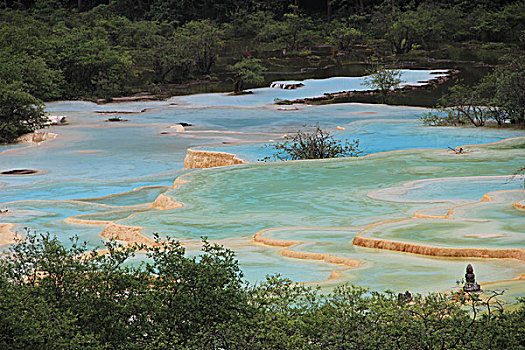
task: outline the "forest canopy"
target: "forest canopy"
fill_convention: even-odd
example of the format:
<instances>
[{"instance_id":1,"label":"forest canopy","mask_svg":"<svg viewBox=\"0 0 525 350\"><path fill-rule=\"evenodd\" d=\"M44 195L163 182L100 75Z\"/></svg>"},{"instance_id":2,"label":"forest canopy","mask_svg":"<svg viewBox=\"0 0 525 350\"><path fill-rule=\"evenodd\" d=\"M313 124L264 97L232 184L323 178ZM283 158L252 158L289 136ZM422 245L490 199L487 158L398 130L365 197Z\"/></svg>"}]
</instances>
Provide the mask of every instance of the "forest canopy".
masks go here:
<instances>
[{"instance_id":1,"label":"forest canopy","mask_svg":"<svg viewBox=\"0 0 525 350\"><path fill-rule=\"evenodd\" d=\"M241 54L246 49L240 47L239 40L252 51L279 50L285 48L292 54L316 45L331 44L341 52L350 50L356 45L365 45L394 54L405 54L415 49L433 49L445 43L483 42L505 44L520 48L525 47L525 1L451 1L446 3L431 1L356 1L334 0L323 2L282 0L260 1L225 1L207 0L196 1L78 0L74 1L56 0L28 1L4 1L0 6L0 84L23 83L30 94L42 100L90 98L109 98L130 93L160 84L179 83L190 79L227 71L227 67L241 60ZM219 57L230 57L228 62L217 62Z\"/></svg>"}]
</instances>

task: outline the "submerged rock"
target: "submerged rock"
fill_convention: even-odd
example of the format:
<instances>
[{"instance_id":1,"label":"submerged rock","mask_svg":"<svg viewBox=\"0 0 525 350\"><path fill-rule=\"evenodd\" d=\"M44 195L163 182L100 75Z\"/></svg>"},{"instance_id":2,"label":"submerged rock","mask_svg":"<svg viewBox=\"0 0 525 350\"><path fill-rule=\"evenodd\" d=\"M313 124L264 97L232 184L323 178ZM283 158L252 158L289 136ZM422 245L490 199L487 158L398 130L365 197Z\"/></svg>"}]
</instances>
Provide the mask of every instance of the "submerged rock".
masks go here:
<instances>
[{"instance_id":1,"label":"submerged rock","mask_svg":"<svg viewBox=\"0 0 525 350\"><path fill-rule=\"evenodd\" d=\"M13 170L8 170L0 172L1 175L27 175L34 174L38 173L38 170L30 169L11 169Z\"/></svg>"}]
</instances>

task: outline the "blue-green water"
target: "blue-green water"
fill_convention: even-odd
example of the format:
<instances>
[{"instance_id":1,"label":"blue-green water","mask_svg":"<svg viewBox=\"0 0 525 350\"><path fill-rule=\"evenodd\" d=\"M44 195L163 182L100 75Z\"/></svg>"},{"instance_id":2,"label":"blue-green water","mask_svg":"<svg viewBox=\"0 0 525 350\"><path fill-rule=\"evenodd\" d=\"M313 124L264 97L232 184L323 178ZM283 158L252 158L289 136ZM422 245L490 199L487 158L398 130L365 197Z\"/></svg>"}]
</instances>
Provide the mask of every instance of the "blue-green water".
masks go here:
<instances>
[{"instance_id":1,"label":"blue-green water","mask_svg":"<svg viewBox=\"0 0 525 350\"><path fill-rule=\"evenodd\" d=\"M466 263L473 263L480 282L511 279L525 272L525 262L511 259L456 259L434 258L352 246L352 238L366 226L382 220L407 219L394 224L385 223L363 233L367 236L435 246L494 248L524 248L524 212L514 208L513 203L524 198L523 178L511 176L525 162L524 139L487 147L466 147L466 154L457 155L445 148L525 136L525 132L517 130L424 127L417 118L426 110L421 108L358 104L345 104L322 106L298 106L296 110L281 110L271 102L276 98L294 98L320 95L324 92L361 88L361 78L334 78L305 81L306 86L297 90L255 89L253 95L233 96L214 94L179 97L164 101L96 105L92 103L66 101L47 104L48 113L67 116L70 124L46 130L59 134L55 140L32 146L0 146L0 171L25 168L40 170L38 174L21 176L0 176L0 209L9 209L8 214L0 214L0 223L15 223L17 232L23 233L25 228L57 234L65 243L74 233L94 247L100 245L103 225L81 225L63 221L71 217L93 220L113 221L123 225L140 226L146 236L156 232L177 237L193 252L201 235L236 250L247 278L251 281L262 280L266 274L279 273L296 281L325 281L334 270L342 275L323 285L351 282L376 289L412 290L424 292L449 288L462 277ZM317 123L343 140L359 138L365 158L252 164L194 171L181 170L187 148L216 150L235 153L245 160L254 161L272 152L264 144L282 139L283 135ZM303 242L287 249L298 252L321 253L358 260L362 265L354 269L325 262L284 257L280 248L253 243L253 235L267 229L263 235L269 238ZM149 205L162 192L185 205L181 208L159 211ZM414 211L441 216L456 205L453 219L414 219ZM405 72L407 84L429 79L429 71ZM476 204L486 192L513 189L496 195L495 200ZM193 123L183 133L169 127L180 122ZM110 116L119 116L129 121L119 123L103 122ZM181 176L188 182L175 189L169 187ZM412 151L376 154L380 152L412 149Z\"/></svg>"}]
</instances>

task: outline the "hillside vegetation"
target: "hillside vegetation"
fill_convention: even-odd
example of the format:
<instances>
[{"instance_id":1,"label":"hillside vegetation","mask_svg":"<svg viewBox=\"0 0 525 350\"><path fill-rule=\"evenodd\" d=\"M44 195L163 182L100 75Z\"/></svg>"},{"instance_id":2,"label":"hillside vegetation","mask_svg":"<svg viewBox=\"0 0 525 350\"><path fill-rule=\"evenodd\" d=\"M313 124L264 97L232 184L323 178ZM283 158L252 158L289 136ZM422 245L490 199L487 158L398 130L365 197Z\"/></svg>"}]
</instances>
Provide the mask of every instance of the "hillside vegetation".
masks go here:
<instances>
[{"instance_id":1,"label":"hillside vegetation","mask_svg":"<svg viewBox=\"0 0 525 350\"><path fill-rule=\"evenodd\" d=\"M446 2L427 1L358 1L330 0L325 2L280 0L262 1L221 1L211 0L189 1L131 0L79 1L53 0L31 1L3 1L0 12L0 85L19 83L19 88L42 100L90 98L109 98L139 91L162 92L163 84L179 83L198 78L214 79L214 74L227 72L230 63L239 62L243 55L309 55L315 61L316 57L308 51L316 45L329 44L342 53L367 46L381 55L403 55L415 50L439 50L451 44L470 43L481 48L513 51L525 48L525 1L470 1L458 0Z\"/></svg>"}]
</instances>

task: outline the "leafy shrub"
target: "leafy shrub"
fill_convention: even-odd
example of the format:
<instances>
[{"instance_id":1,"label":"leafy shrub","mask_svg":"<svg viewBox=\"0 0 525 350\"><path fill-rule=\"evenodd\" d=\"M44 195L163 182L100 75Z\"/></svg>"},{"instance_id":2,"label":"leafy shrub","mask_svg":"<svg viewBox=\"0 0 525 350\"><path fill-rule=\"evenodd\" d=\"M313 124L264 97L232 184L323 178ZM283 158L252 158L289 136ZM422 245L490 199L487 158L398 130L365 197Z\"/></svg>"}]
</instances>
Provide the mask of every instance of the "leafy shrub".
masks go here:
<instances>
[{"instance_id":1,"label":"leafy shrub","mask_svg":"<svg viewBox=\"0 0 525 350\"><path fill-rule=\"evenodd\" d=\"M296 134L289 136L285 136L286 141L269 145L275 149L275 153L271 156L266 157L260 160L267 161L274 159L283 161L288 160L317 159L344 157L357 157L361 152L359 149L359 139L351 141L345 140L336 140L330 132L324 131L317 125L315 131L311 132L306 132L299 130Z\"/></svg>"},{"instance_id":2,"label":"leafy shrub","mask_svg":"<svg viewBox=\"0 0 525 350\"><path fill-rule=\"evenodd\" d=\"M460 115L459 115L452 109L442 109L438 110L432 111L423 114L420 118L424 125L431 126L458 126L466 124L466 119Z\"/></svg>"},{"instance_id":3,"label":"leafy shrub","mask_svg":"<svg viewBox=\"0 0 525 350\"><path fill-rule=\"evenodd\" d=\"M370 67L366 71L367 76L364 77L363 85L375 90L379 90L381 103L386 103L387 95L391 90L398 88L404 81L402 78L403 72L398 69L389 69L378 61L375 57L370 60Z\"/></svg>"},{"instance_id":4,"label":"leafy shrub","mask_svg":"<svg viewBox=\"0 0 525 350\"><path fill-rule=\"evenodd\" d=\"M44 113L43 102L26 92L20 84L11 84L9 85L0 85L0 143L6 143L15 142L18 137L26 133L32 132L38 129L43 128L48 120Z\"/></svg>"},{"instance_id":5,"label":"leafy shrub","mask_svg":"<svg viewBox=\"0 0 525 350\"><path fill-rule=\"evenodd\" d=\"M524 349L523 330L525 326L524 298L513 311L504 310L498 301L482 301L477 294L446 294L413 295L408 299L400 298L391 292L381 293L350 286L338 286L329 294L320 294L318 290L275 276L269 276L265 282L258 285L249 285L244 282L242 273L233 252L205 241L200 256L187 257L181 244L169 238L155 247L124 247L114 242L106 243L107 254L91 253L74 239L67 248L50 235L37 236L29 232L24 241L11 247L11 252L0 259L0 349L178 349L185 350L208 349L295 349L299 350L382 349ZM145 250L146 260L139 264L129 262L139 248Z\"/></svg>"}]
</instances>

